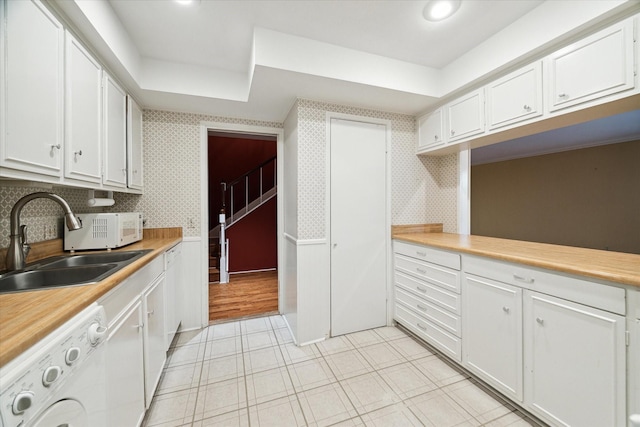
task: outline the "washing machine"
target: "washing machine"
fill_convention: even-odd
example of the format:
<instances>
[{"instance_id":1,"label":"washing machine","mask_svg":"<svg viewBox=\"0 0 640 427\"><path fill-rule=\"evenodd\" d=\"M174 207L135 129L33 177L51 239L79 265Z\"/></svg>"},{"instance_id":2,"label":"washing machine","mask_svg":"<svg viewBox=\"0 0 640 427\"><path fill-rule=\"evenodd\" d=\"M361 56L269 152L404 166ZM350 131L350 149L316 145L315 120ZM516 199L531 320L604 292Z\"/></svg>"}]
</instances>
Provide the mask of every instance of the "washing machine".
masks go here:
<instances>
[{"instance_id":1,"label":"washing machine","mask_svg":"<svg viewBox=\"0 0 640 427\"><path fill-rule=\"evenodd\" d=\"M0 427L54 427L58 426L79 427L107 427L106 416L105 347L107 319L103 307L93 304L12 361L0 369Z\"/></svg>"}]
</instances>

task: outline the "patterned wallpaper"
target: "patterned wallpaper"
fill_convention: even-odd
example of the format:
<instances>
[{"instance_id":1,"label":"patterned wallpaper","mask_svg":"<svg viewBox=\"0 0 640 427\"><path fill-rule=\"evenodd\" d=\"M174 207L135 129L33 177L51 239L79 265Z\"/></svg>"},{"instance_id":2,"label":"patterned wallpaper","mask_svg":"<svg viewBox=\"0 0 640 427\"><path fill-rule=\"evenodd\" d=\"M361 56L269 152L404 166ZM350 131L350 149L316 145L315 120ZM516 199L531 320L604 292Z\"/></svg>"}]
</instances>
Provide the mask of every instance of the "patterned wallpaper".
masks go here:
<instances>
[{"instance_id":1,"label":"patterned wallpaper","mask_svg":"<svg viewBox=\"0 0 640 427\"><path fill-rule=\"evenodd\" d=\"M457 155L441 157L416 157L415 152L416 141L415 120L412 116L376 111L300 99L297 103L299 123L299 163L298 167L299 239L324 238L325 174L326 134L325 112L329 111L391 120L392 126L392 224L404 224L430 222L444 222L446 231L456 232L456 201ZM11 185L10 181L0 182L0 245L7 248L9 240L9 216L11 207L22 196L35 191L53 191L67 200L75 212L126 211L142 211L148 228L181 226L185 236L198 236L202 219L200 215L200 122L206 121L281 128L283 124L196 114L146 110L143 117L144 135L144 195L114 193L116 203L113 207L99 209L86 207L87 190L79 189ZM53 202L45 199L31 201L22 212L21 222L28 225L28 238L31 243L62 236L61 209Z\"/></svg>"},{"instance_id":2,"label":"patterned wallpaper","mask_svg":"<svg viewBox=\"0 0 640 427\"><path fill-rule=\"evenodd\" d=\"M298 239L320 239L326 237L325 220L326 193L325 188L326 170L326 112L334 112L383 119L391 121L392 154L391 163L391 187L392 225L430 222L444 222L446 231L456 232L457 226L457 155L441 157L417 157L415 153L417 141L416 122L413 116L390 113L332 104L309 100L299 99L294 108L298 108Z\"/></svg>"},{"instance_id":3,"label":"patterned wallpaper","mask_svg":"<svg viewBox=\"0 0 640 427\"><path fill-rule=\"evenodd\" d=\"M144 195L120 194L115 205L109 209L113 211L141 211L145 215L145 228L172 227L182 226L184 237L200 237L200 227L203 220L200 216L201 203L200 196L200 123L204 121L281 128L282 124L278 123L228 118L205 115L152 110L145 110L143 117L144 145Z\"/></svg>"}]
</instances>

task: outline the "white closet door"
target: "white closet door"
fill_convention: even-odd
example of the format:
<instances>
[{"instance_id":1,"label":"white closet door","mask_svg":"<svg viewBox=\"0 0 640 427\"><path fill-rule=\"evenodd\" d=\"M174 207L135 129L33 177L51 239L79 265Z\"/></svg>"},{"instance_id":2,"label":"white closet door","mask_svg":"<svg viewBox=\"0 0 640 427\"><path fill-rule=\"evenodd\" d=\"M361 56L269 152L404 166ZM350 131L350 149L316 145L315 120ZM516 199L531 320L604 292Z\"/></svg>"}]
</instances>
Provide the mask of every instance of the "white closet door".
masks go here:
<instances>
[{"instance_id":1,"label":"white closet door","mask_svg":"<svg viewBox=\"0 0 640 427\"><path fill-rule=\"evenodd\" d=\"M331 335L335 336L386 325L387 236L389 232L386 223L387 208L386 193L386 129L384 125L332 118L330 135L331 225L330 239L331 251Z\"/></svg>"}]
</instances>

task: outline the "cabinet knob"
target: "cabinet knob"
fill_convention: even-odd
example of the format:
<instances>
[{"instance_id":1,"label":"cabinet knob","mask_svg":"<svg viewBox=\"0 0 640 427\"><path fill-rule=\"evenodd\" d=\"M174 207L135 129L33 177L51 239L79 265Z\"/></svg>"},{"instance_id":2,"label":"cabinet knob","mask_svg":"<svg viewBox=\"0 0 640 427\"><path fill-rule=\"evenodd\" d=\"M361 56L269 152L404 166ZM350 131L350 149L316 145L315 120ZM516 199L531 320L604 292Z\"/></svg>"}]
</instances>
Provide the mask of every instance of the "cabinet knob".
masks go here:
<instances>
[{"instance_id":1,"label":"cabinet knob","mask_svg":"<svg viewBox=\"0 0 640 427\"><path fill-rule=\"evenodd\" d=\"M80 156L82 156L82 150L78 150L80 151L75 151L74 154L74 160L78 161L77 160L77 157Z\"/></svg>"},{"instance_id":2,"label":"cabinet knob","mask_svg":"<svg viewBox=\"0 0 640 427\"><path fill-rule=\"evenodd\" d=\"M438 135L434 135L434 140L437 141L438 141L439 137L438 139Z\"/></svg>"},{"instance_id":3,"label":"cabinet knob","mask_svg":"<svg viewBox=\"0 0 640 427\"><path fill-rule=\"evenodd\" d=\"M51 147L51 151L53 151L55 149L59 150L61 149L61 145L59 144L51 144L50 147Z\"/></svg>"},{"instance_id":4,"label":"cabinet knob","mask_svg":"<svg viewBox=\"0 0 640 427\"><path fill-rule=\"evenodd\" d=\"M420 304L417 304L417 308L423 311L427 311L427 307L424 306Z\"/></svg>"},{"instance_id":5,"label":"cabinet knob","mask_svg":"<svg viewBox=\"0 0 640 427\"><path fill-rule=\"evenodd\" d=\"M417 285L416 289L421 292L423 293L427 293L427 290L418 286Z\"/></svg>"},{"instance_id":6,"label":"cabinet knob","mask_svg":"<svg viewBox=\"0 0 640 427\"><path fill-rule=\"evenodd\" d=\"M155 310L154 308L153 310L152 310L147 313L148 317L152 316L153 314L154 316Z\"/></svg>"},{"instance_id":7,"label":"cabinet knob","mask_svg":"<svg viewBox=\"0 0 640 427\"><path fill-rule=\"evenodd\" d=\"M455 135L455 131L453 130L451 130L451 136L454 136Z\"/></svg>"},{"instance_id":8,"label":"cabinet knob","mask_svg":"<svg viewBox=\"0 0 640 427\"><path fill-rule=\"evenodd\" d=\"M531 107L530 106L525 104L523 107L524 110L528 112L531 111Z\"/></svg>"},{"instance_id":9,"label":"cabinet knob","mask_svg":"<svg viewBox=\"0 0 640 427\"><path fill-rule=\"evenodd\" d=\"M417 327L425 331L427 331L427 328L423 325L422 325L419 323L417 323Z\"/></svg>"},{"instance_id":10,"label":"cabinet knob","mask_svg":"<svg viewBox=\"0 0 640 427\"><path fill-rule=\"evenodd\" d=\"M544 323L544 319L537 317L536 320L537 323L541 325L545 324Z\"/></svg>"},{"instance_id":11,"label":"cabinet knob","mask_svg":"<svg viewBox=\"0 0 640 427\"><path fill-rule=\"evenodd\" d=\"M568 94L564 93L559 93L558 95L558 99L559 98L563 99L568 97Z\"/></svg>"},{"instance_id":12,"label":"cabinet knob","mask_svg":"<svg viewBox=\"0 0 640 427\"><path fill-rule=\"evenodd\" d=\"M505 307L502 308L504 312L508 314L509 312L510 314L510 308L505 306Z\"/></svg>"}]
</instances>

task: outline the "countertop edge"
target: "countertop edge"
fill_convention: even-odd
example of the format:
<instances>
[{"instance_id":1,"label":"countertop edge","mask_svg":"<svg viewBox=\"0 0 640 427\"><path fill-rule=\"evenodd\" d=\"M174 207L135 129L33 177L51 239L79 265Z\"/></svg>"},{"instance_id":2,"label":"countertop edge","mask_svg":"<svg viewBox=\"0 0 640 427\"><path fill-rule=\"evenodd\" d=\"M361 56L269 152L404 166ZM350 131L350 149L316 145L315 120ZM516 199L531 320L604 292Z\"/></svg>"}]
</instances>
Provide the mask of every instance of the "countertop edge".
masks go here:
<instances>
[{"instance_id":1,"label":"countertop edge","mask_svg":"<svg viewBox=\"0 0 640 427\"><path fill-rule=\"evenodd\" d=\"M25 351L103 296L116 287L130 276L148 264L169 249L182 241L182 236L152 237L148 238L146 236L143 240L113 251L124 251L146 249L153 249L139 259L126 266L101 282L94 284L67 287L45 290L0 295L0 368L4 366ZM58 303L54 309L47 309L43 307L36 311L29 314L21 312L28 306L50 303ZM7 327L9 320L15 323L12 327ZM65 301L62 305L59 301Z\"/></svg>"},{"instance_id":2,"label":"countertop edge","mask_svg":"<svg viewBox=\"0 0 640 427\"><path fill-rule=\"evenodd\" d=\"M548 244L470 235L462 235L451 233L392 233L392 239L475 255L510 262L601 280L618 284L640 287L640 255ZM599 257L600 261L609 259L618 261L622 259L628 265L627 269L616 269L615 267L601 268L594 264L579 263L555 257L545 256L549 249L553 249L552 253L559 251L564 252L569 255L574 254L578 257L583 258L590 256ZM489 246L501 244L524 253L499 251ZM531 256L526 254L527 251L539 251L542 255Z\"/></svg>"}]
</instances>

